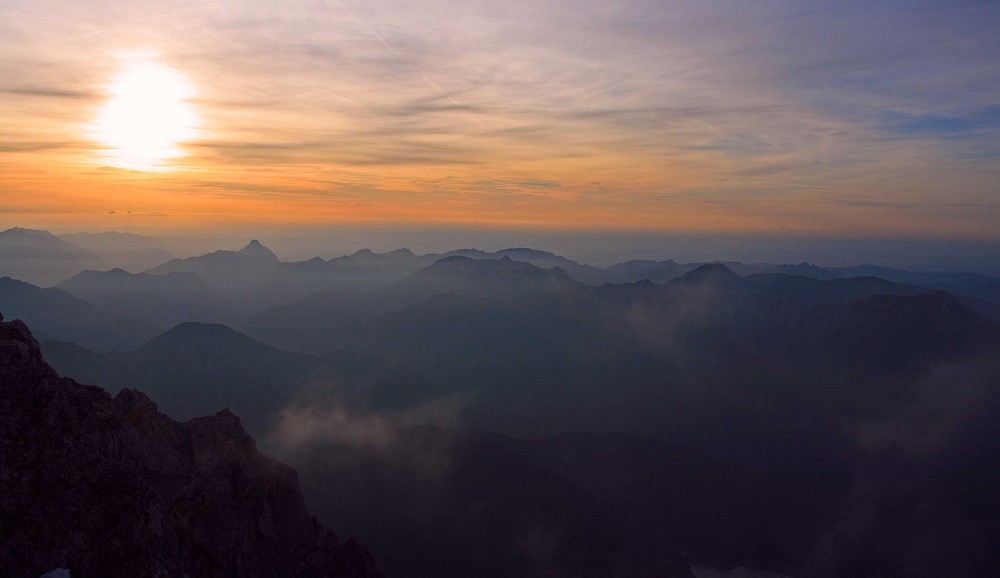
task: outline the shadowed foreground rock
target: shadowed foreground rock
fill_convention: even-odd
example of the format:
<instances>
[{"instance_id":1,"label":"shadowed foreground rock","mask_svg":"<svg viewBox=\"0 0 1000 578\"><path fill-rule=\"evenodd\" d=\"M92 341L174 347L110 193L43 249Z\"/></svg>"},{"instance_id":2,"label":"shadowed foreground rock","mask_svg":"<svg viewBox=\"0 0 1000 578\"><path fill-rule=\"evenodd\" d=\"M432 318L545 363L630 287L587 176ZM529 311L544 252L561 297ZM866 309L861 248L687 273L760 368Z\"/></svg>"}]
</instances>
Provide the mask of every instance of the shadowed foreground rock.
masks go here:
<instances>
[{"instance_id":1,"label":"shadowed foreground rock","mask_svg":"<svg viewBox=\"0 0 1000 578\"><path fill-rule=\"evenodd\" d=\"M145 394L127 388L114 397L99 388L59 377L42 358L37 342L21 321L4 322L0 315L0 576L36 577L56 568L68 568L74 578L101 577L381 577L367 551L352 539L343 544L306 512L295 471L257 452L255 441L243 430L238 417L228 411L180 424L161 414Z\"/></svg>"}]
</instances>

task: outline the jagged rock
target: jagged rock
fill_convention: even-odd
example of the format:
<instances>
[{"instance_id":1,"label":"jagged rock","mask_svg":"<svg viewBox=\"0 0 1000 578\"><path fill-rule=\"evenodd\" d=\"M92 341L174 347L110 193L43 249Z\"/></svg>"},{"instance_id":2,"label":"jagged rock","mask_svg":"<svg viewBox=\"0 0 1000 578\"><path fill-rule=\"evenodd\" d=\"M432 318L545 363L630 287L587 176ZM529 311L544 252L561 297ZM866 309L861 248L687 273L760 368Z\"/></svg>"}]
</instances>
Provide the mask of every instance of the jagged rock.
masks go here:
<instances>
[{"instance_id":1,"label":"jagged rock","mask_svg":"<svg viewBox=\"0 0 1000 578\"><path fill-rule=\"evenodd\" d=\"M98 388L60 377L44 362L37 342L22 321L3 322L0 315L0 576L40 576L56 568L67 568L73 577L339 577L362 578L380 576L369 553L353 539L342 544L307 513L294 470L257 452L255 441L243 430L238 417L228 411L182 423L167 418L143 393L125 388L115 397Z\"/></svg>"}]
</instances>

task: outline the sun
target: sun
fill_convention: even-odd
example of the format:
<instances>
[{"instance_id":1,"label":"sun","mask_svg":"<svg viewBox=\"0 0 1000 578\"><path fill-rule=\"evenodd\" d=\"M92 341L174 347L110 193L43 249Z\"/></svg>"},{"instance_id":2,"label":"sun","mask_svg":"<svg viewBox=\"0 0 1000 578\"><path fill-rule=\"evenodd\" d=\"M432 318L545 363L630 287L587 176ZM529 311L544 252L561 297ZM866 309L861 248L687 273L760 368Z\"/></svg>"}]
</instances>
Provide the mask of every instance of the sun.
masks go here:
<instances>
[{"instance_id":1,"label":"sun","mask_svg":"<svg viewBox=\"0 0 1000 578\"><path fill-rule=\"evenodd\" d=\"M195 94L194 86L181 72L157 60L154 55L145 53L130 53L120 57L122 67L107 88L108 99L100 110L91 130L93 138L103 145L102 163L117 167L136 170L169 170L172 161L186 155L180 144L196 137L200 120L191 101Z\"/></svg>"}]
</instances>

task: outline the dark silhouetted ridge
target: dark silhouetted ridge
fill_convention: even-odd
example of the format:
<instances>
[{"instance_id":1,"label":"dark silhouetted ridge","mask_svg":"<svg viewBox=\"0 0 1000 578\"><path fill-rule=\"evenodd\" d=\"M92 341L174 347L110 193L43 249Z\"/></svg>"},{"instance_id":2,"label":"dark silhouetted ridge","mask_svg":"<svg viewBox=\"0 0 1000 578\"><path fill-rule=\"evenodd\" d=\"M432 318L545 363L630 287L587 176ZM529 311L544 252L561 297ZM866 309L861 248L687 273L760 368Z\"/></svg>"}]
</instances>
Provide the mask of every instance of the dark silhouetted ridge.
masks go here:
<instances>
[{"instance_id":1,"label":"dark silhouetted ridge","mask_svg":"<svg viewBox=\"0 0 1000 578\"><path fill-rule=\"evenodd\" d=\"M227 410L181 424L168 418L143 393L127 388L114 397L99 388L59 377L42 359L38 344L22 321L3 322L0 318L0 475L4 487L0 503L0 576L36 577L56 568L68 568L74 578L155 576L162 577L379 577L369 554L353 540L343 544L307 513L294 470L257 452L255 441L243 430L239 418Z\"/></svg>"}]
</instances>

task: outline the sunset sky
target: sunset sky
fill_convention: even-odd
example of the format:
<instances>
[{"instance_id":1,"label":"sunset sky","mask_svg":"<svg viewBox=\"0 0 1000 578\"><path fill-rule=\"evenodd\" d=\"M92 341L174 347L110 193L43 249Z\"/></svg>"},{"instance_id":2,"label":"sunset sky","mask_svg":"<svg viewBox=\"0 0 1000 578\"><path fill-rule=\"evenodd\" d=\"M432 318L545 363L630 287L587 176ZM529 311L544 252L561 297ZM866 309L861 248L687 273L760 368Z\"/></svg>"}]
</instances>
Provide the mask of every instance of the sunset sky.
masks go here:
<instances>
[{"instance_id":1,"label":"sunset sky","mask_svg":"<svg viewBox=\"0 0 1000 578\"><path fill-rule=\"evenodd\" d=\"M1000 241L1000 2L992 1L576 1L326 0L300 1L0 0L0 225L69 230L308 227L354 224L747 233L791 232L812 236Z\"/></svg>"}]
</instances>

